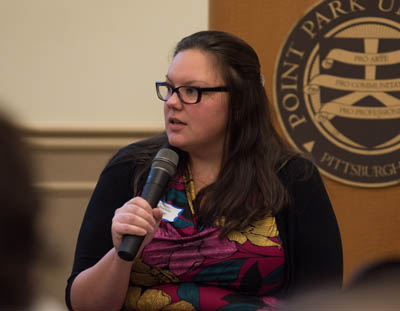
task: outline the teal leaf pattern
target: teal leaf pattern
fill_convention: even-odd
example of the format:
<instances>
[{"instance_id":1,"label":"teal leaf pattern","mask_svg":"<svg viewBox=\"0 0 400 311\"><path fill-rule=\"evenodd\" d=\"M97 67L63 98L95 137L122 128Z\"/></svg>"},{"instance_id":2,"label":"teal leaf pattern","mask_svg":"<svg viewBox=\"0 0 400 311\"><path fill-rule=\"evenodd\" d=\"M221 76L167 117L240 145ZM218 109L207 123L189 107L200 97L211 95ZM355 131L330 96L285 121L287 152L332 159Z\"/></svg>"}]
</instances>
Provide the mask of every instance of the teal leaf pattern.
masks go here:
<instances>
[{"instance_id":1,"label":"teal leaf pattern","mask_svg":"<svg viewBox=\"0 0 400 311\"><path fill-rule=\"evenodd\" d=\"M179 298L186 301L190 302L196 309L200 309L200 292L198 286L193 283L183 283L179 285L177 292Z\"/></svg>"},{"instance_id":2,"label":"teal leaf pattern","mask_svg":"<svg viewBox=\"0 0 400 311\"><path fill-rule=\"evenodd\" d=\"M169 191L167 196L165 196L165 199L168 200L172 199L177 203L186 203L187 201L186 193L184 191L180 191L174 188Z\"/></svg>"},{"instance_id":3,"label":"teal leaf pattern","mask_svg":"<svg viewBox=\"0 0 400 311\"><path fill-rule=\"evenodd\" d=\"M255 311L259 309L261 307L252 304L240 303L238 304L232 304L224 306L218 309L218 311Z\"/></svg>"},{"instance_id":4,"label":"teal leaf pattern","mask_svg":"<svg viewBox=\"0 0 400 311\"><path fill-rule=\"evenodd\" d=\"M274 270L268 275L264 278L262 284L265 285L269 285L274 284L278 282L283 279L284 275L283 265L281 266L280 266Z\"/></svg>"},{"instance_id":5,"label":"teal leaf pattern","mask_svg":"<svg viewBox=\"0 0 400 311\"><path fill-rule=\"evenodd\" d=\"M213 281L220 282L221 285L229 285L229 283L234 281L238 279L239 274L241 267L246 260L246 258L234 258L221 263L215 264L205 268L196 275L194 279L195 282L201 282L206 280L209 281ZM221 282L222 278L225 282ZM227 279L228 274L230 277Z\"/></svg>"},{"instance_id":6,"label":"teal leaf pattern","mask_svg":"<svg viewBox=\"0 0 400 311\"><path fill-rule=\"evenodd\" d=\"M192 226L193 228L193 222L185 220L181 218L177 218L172 224L174 228L181 229L186 228Z\"/></svg>"}]
</instances>

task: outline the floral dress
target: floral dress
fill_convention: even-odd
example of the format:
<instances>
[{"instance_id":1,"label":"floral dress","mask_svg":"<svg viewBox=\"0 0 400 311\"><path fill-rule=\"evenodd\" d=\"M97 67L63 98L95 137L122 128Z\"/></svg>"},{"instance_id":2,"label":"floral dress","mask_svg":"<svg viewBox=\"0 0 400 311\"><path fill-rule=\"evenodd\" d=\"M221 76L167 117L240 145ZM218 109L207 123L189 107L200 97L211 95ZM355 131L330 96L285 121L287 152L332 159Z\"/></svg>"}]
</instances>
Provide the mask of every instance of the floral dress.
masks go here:
<instances>
[{"instance_id":1,"label":"floral dress","mask_svg":"<svg viewBox=\"0 0 400 311\"><path fill-rule=\"evenodd\" d=\"M284 252L274 217L267 217L251 224L244 231L232 231L224 239L219 239L219 227L198 227L192 203L195 197L194 186L189 173L176 179L172 188L163 197L159 204L165 215L152 241L144 248L141 258L135 261L131 273L131 279L123 310L184 310L216 310L221 311L246 310L273 310L279 303L273 294L279 291L284 281Z\"/></svg>"}]
</instances>

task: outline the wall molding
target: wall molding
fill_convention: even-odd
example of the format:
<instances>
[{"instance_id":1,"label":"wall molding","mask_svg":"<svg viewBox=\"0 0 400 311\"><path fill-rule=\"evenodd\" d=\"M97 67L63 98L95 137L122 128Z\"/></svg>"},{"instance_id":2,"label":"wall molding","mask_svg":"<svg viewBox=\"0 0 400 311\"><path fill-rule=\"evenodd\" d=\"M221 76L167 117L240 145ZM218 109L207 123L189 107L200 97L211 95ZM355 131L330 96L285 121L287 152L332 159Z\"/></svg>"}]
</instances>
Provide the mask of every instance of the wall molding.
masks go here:
<instances>
[{"instance_id":1,"label":"wall molding","mask_svg":"<svg viewBox=\"0 0 400 311\"><path fill-rule=\"evenodd\" d=\"M162 132L164 130L159 127L147 127L139 128L110 126L106 127L97 127L83 126L77 127L72 124L69 127L65 125L61 126L45 126L41 127L35 126L19 126L24 139L32 150L73 151L109 151L118 149L135 141L147 138Z\"/></svg>"},{"instance_id":2,"label":"wall molding","mask_svg":"<svg viewBox=\"0 0 400 311\"><path fill-rule=\"evenodd\" d=\"M71 123L70 127L65 126L39 127L23 126L19 127L23 138L34 155L38 172L38 178L34 185L35 189L46 197L88 197L93 191L97 181L93 176L97 176L106 161L119 149L136 141L147 138L162 132L164 130L159 128L105 127L91 127L87 126L75 127Z\"/></svg>"},{"instance_id":3,"label":"wall molding","mask_svg":"<svg viewBox=\"0 0 400 311\"><path fill-rule=\"evenodd\" d=\"M68 182L62 181L49 181L47 182L40 182L34 183L34 188L38 191L46 194L65 195L75 196L76 195L88 195L92 193L95 187L96 183L92 182L72 181Z\"/></svg>"},{"instance_id":4,"label":"wall molding","mask_svg":"<svg viewBox=\"0 0 400 311\"><path fill-rule=\"evenodd\" d=\"M28 124L19 124L19 128L25 136L36 136L34 137L49 136L61 137L65 136L69 137L84 136L95 137L102 136L100 137L117 136L130 136L133 134L142 136L146 136L153 133L158 133L163 131L163 127L156 125L130 126L126 126L119 124L98 124L94 125L88 124L62 123L64 124L46 124L42 125Z\"/></svg>"}]
</instances>

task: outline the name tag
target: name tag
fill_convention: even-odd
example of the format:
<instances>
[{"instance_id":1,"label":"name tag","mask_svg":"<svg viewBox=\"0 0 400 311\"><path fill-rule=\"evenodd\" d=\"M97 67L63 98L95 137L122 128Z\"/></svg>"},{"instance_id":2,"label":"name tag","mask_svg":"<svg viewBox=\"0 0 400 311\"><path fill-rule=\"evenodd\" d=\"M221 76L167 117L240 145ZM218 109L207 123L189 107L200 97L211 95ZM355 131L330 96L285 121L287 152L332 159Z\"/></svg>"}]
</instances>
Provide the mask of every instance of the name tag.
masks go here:
<instances>
[{"instance_id":1,"label":"name tag","mask_svg":"<svg viewBox=\"0 0 400 311\"><path fill-rule=\"evenodd\" d=\"M178 208L168 203L161 201L159 201L157 207L161 209L163 213L162 221L163 220L167 222L174 222L179 216L182 213L183 209L184 208Z\"/></svg>"}]
</instances>

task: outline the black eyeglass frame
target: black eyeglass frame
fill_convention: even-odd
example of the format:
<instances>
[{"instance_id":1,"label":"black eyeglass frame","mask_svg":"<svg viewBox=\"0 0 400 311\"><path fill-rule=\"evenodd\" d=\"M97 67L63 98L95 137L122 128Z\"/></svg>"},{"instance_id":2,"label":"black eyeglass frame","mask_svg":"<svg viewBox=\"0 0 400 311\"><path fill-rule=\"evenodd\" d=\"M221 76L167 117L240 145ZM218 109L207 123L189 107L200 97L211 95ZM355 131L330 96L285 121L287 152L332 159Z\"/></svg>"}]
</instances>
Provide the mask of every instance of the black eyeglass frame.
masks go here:
<instances>
[{"instance_id":1,"label":"black eyeglass frame","mask_svg":"<svg viewBox=\"0 0 400 311\"><path fill-rule=\"evenodd\" d=\"M194 86L186 85L182 85L178 87L174 88L169 83L165 82L160 82L158 81L154 84L156 85L156 89L157 95L159 99L165 102L168 101L171 96L176 92L179 99L185 104L196 104L200 102L202 97L202 93L205 92L228 92L228 88L226 86L210 87L206 88ZM179 91L179 89L184 87L189 88L196 89L197 91L198 96L196 101L192 103L192 102L189 103L183 100ZM167 99L162 98L159 91L159 86L165 86L169 89L172 91Z\"/></svg>"}]
</instances>

